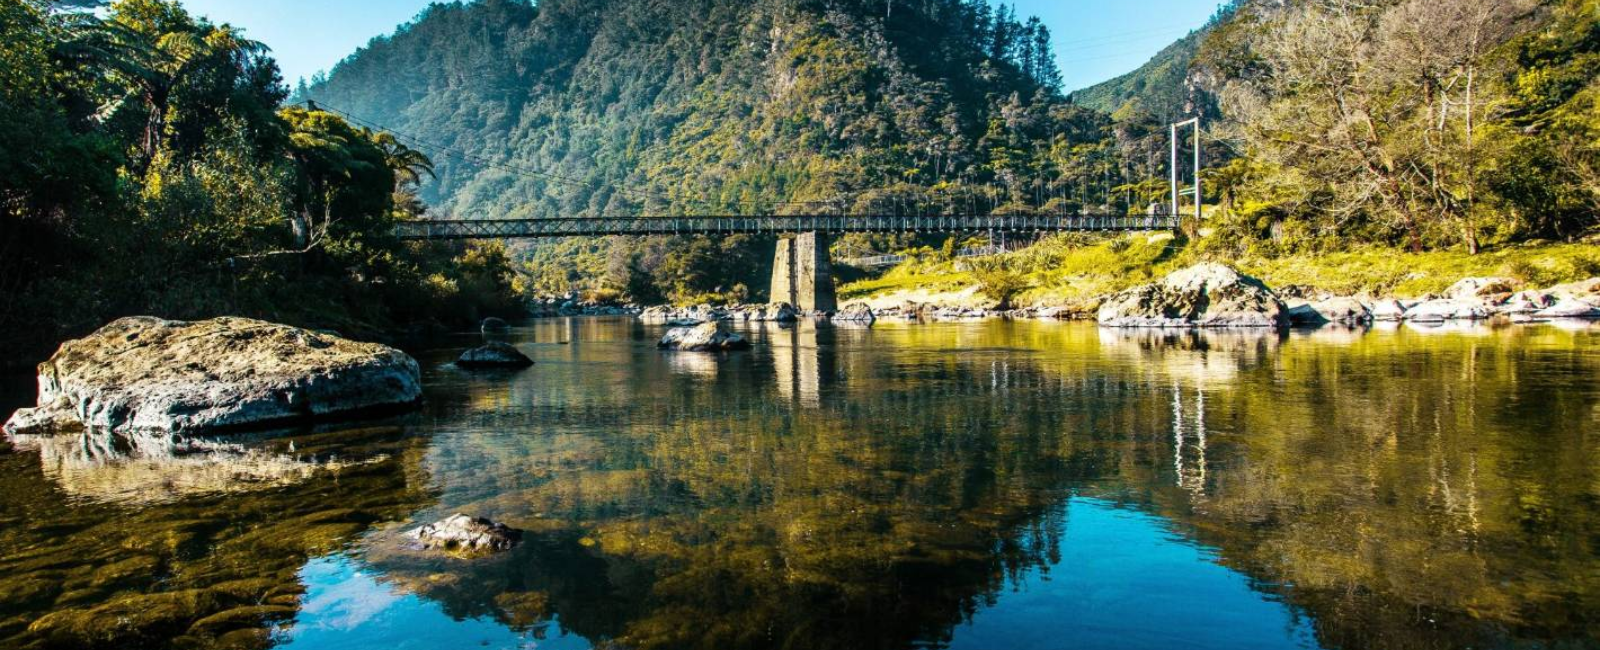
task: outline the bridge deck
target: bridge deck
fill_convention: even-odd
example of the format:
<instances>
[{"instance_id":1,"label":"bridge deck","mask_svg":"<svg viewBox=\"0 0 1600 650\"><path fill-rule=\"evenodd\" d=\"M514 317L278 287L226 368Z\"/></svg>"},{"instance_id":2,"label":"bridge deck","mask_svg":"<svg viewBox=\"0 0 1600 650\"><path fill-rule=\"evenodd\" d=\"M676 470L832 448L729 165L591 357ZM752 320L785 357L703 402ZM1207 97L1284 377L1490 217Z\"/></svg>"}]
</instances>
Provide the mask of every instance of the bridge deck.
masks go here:
<instances>
[{"instance_id":1,"label":"bridge deck","mask_svg":"<svg viewBox=\"0 0 1600 650\"><path fill-rule=\"evenodd\" d=\"M958 215L930 216L816 215L768 216L645 216L504 220L421 220L398 223L394 232L402 240L444 240L522 238L552 238L621 235L687 235L827 233L909 233L976 232L1016 233L1059 232L1115 232L1169 230L1177 228L1178 217L1164 214L1144 215L1047 214L1043 215Z\"/></svg>"}]
</instances>

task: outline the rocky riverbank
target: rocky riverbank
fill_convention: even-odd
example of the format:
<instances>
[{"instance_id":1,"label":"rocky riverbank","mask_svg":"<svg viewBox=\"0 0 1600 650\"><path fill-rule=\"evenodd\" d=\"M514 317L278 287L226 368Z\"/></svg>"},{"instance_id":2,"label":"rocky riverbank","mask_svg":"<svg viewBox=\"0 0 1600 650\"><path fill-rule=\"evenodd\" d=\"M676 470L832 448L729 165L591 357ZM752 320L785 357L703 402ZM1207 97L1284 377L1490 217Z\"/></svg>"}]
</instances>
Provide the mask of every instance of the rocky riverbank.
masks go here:
<instances>
[{"instance_id":1,"label":"rocky riverbank","mask_svg":"<svg viewBox=\"0 0 1600 650\"><path fill-rule=\"evenodd\" d=\"M955 321L988 319L1089 320L1113 327L1311 327L1331 324L1353 326L1382 322L1440 323L1450 321L1500 321L1514 323L1534 323L1572 319L1600 319L1600 278L1540 288L1511 278L1479 277L1464 278L1440 294L1405 299L1383 296L1345 296L1290 288L1279 291L1224 264L1206 263L1178 271L1154 283L1071 304L1034 306L1003 311L964 300L948 302L914 302L874 306L859 301L846 304L834 313L802 313L788 305L699 305L690 307L578 306L565 315L636 315L644 322L680 326L709 322L792 322L801 318L867 324L876 321Z\"/></svg>"}]
</instances>

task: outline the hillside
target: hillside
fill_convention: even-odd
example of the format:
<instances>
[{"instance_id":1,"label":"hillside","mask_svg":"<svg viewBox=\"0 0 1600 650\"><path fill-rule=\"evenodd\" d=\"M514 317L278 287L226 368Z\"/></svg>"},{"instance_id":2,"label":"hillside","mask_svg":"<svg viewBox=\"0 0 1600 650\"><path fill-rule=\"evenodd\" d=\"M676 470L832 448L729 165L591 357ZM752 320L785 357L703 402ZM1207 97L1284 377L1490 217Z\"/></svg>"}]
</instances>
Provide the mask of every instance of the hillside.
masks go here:
<instances>
[{"instance_id":1,"label":"hillside","mask_svg":"<svg viewBox=\"0 0 1600 650\"><path fill-rule=\"evenodd\" d=\"M1163 49L1139 68L1116 78L1073 92L1072 99L1083 106L1114 115L1150 115L1163 122L1173 122L1175 117L1186 114L1191 95L1188 84L1189 76L1202 42L1210 32L1209 28L1193 32Z\"/></svg>"},{"instance_id":2,"label":"hillside","mask_svg":"<svg viewBox=\"0 0 1600 650\"><path fill-rule=\"evenodd\" d=\"M1048 32L978 0L898 1L887 18L883 2L592 0L484 0L433 6L394 35L372 41L303 94L318 103L409 135L438 159L439 180L424 185L424 197L447 213L473 218L546 216L673 208L733 209L745 202L833 199L842 192L903 183L924 186L982 175L987 183L1004 174L1019 190L1032 160L1018 160L1009 146L1053 131L1087 140L1098 123L1067 105L1054 90Z\"/></svg>"}]
</instances>

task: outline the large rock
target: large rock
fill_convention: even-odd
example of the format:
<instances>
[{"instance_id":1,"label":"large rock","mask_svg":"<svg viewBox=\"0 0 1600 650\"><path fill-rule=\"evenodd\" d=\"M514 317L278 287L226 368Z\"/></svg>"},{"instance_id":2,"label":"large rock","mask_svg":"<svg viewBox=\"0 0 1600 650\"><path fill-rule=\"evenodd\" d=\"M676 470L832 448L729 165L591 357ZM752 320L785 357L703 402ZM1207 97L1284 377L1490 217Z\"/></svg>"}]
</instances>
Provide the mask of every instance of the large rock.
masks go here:
<instances>
[{"instance_id":1,"label":"large rock","mask_svg":"<svg viewBox=\"0 0 1600 650\"><path fill-rule=\"evenodd\" d=\"M65 342L51 359L39 366L37 408L18 411L4 427L9 434L46 433L70 423L117 431L194 432L298 423L344 414L413 405L421 400L420 373L416 362L404 353L384 345L356 342L313 331L244 318L222 318L200 322L167 321L149 316L117 320L85 338Z\"/></svg>"},{"instance_id":2,"label":"large rock","mask_svg":"<svg viewBox=\"0 0 1600 650\"><path fill-rule=\"evenodd\" d=\"M488 317L483 320L480 325L480 332L484 334L502 334L511 332L511 327L509 323L503 319L496 317Z\"/></svg>"},{"instance_id":3,"label":"large rock","mask_svg":"<svg viewBox=\"0 0 1600 650\"><path fill-rule=\"evenodd\" d=\"M456 361L459 367L470 369L491 369L495 368L514 369L526 368L534 365L534 361L528 357L515 347L509 344L501 342L492 342L484 346L467 351Z\"/></svg>"},{"instance_id":4,"label":"large rock","mask_svg":"<svg viewBox=\"0 0 1600 650\"><path fill-rule=\"evenodd\" d=\"M1205 263L1170 274L1160 282L1124 291L1108 298L1097 311L1100 325L1114 327L1283 327L1288 325L1287 310L1277 296L1257 279L1242 275L1228 266L1214 263Z\"/></svg>"},{"instance_id":5,"label":"large rock","mask_svg":"<svg viewBox=\"0 0 1600 650\"><path fill-rule=\"evenodd\" d=\"M462 514L456 514L438 522L426 525L412 532L411 536L420 542L424 548L466 553L482 553L508 550L521 540L521 532L499 523L483 518L472 517Z\"/></svg>"},{"instance_id":6,"label":"large rock","mask_svg":"<svg viewBox=\"0 0 1600 650\"><path fill-rule=\"evenodd\" d=\"M741 336L726 330L720 323L710 322L691 327L682 327L669 330L658 344L658 348L685 351L719 351L748 349L751 345Z\"/></svg>"},{"instance_id":7,"label":"large rock","mask_svg":"<svg viewBox=\"0 0 1600 650\"><path fill-rule=\"evenodd\" d=\"M1363 325L1371 322L1373 317L1369 309L1359 301L1353 298L1342 297L1299 305L1289 310L1288 315L1294 325L1315 326L1328 324L1351 325Z\"/></svg>"},{"instance_id":8,"label":"large rock","mask_svg":"<svg viewBox=\"0 0 1600 650\"><path fill-rule=\"evenodd\" d=\"M1512 295L1496 309L1499 313L1513 315L1522 315L1531 314L1552 307L1555 303L1555 299L1547 293L1536 291L1522 291Z\"/></svg>"}]
</instances>

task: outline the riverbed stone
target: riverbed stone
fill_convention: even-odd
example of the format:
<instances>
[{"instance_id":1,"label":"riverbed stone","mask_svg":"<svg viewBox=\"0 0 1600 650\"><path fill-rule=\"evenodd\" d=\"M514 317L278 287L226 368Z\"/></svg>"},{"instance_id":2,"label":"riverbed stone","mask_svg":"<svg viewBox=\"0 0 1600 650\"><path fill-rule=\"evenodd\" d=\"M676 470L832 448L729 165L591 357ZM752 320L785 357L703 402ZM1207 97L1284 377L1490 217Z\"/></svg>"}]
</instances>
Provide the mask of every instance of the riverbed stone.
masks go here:
<instances>
[{"instance_id":1,"label":"riverbed stone","mask_svg":"<svg viewBox=\"0 0 1600 650\"><path fill-rule=\"evenodd\" d=\"M1117 327L1284 327L1288 325L1287 309L1277 296L1260 281L1223 264L1203 263L1171 274L1159 282L1135 288L1110 296L1098 310L1098 321L1102 326Z\"/></svg>"},{"instance_id":2,"label":"riverbed stone","mask_svg":"<svg viewBox=\"0 0 1600 650\"><path fill-rule=\"evenodd\" d=\"M1533 315L1537 318L1545 319L1558 318L1576 318L1587 319L1600 318L1600 309L1583 300L1567 298L1560 301L1550 307L1539 311Z\"/></svg>"},{"instance_id":3,"label":"riverbed stone","mask_svg":"<svg viewBox=\"0 0 1600 650\"><path fill-rule=\"evenodd\" d=\"M668 331L658 344L658 348L683 351L720 351L749 349L750 345L743 337L726 329L723 325L717 322L708 322L696 326L675 328Z\"/></svg>"},{"instance_id":4,"label":"riverbed stone","mask_svg":"<svg viewBox=\"0 0 1600 650\"><path fill-rule=\"evenodd\" d=\"M832 320L839 322L873 324L876 320L876 316L871 307L864 303L857 302L845 305L841 310L832 316Z\"/></svg>"},{"instance_id":5,"label":"riverbed stone","mask_svg":"<svg viewBox=\"0 0 1600 650\"><path fill-rule=\"evenodd\" d=\"M1441 298L1422 302L1405 311L1404 319L1413 322L1439 322L1451 320L1482 320L1491 316L1491 311L1481 300Z\"/></svg>"},{"instance_id":6,"label":"riverbed stone","mask_svg":"<svg viewBox=\"0 0 1600 650\"><path fill-rule=\"evenodd\" d=\"M1541 291L1526 290L1515 293L1497 307L1496 311L1501 314L1516 315L1531 314L1554 306L1556 300L1550 295Z\"/></svg>"},{"instance_id":7,"label":"riverbed stone","mask_svg":"<svg viewBox=\"0 0 1600 650\"><path fill-rule=\"evenodd\" d=\"M466 553L479 553L509 550L521 540L521 532L505 525L483 518L458 513L437 522L424 526L410 533L424 548Z\"/></svg>"},{"instance_id":8,"label":"riverbed stone","mask_svg":"<svg viewBox=\"0 0 1600 650\"><path fill-rule=\"evenodd\" d=\"M18 411L4 427L9 434L46 434L70 424L117 431L195 432L289 424L414 405L422 399L419 365L402 352L384 345L357 342L303 329L251 319L224 318L195 322L173 321L150 317L134 317L117 320L87 337L65 342L50 360L39 366L37 407Z\"/></svg>"},{"instance_id":9,"label":"riverbed stone","mask_svg":"<svg viewBox=\"0 0 1600 650\"><path fill-rule=\"evenodd\" d=\"M1513 278L1499 277L1469 277L1456 282L1443 293L1445 298L1461 300L1473 300L1514 293L1519 289L1521 282Z\"/></svg>"},{"instance_id":10,"label":"riverbed stone","mask_svg":"<svg viewBox=\"0 0 1600 650\"><path fill-rule=\"evenodd\" d=\"M503 342L492 342L487 345L469 350L462 354L456 363L460 367L470 369L515 369L526 368L534 365L534 361L514 346Z\"/></svg>"},{"instance_id":11,"label":"riverbed stone","mask_svg":"<svg viewBox=\"0 0 1600 650\"><path fill-rule=\"evenodd\" d=\"M790 323L799 321L799 313L793 306L785 302L770 304L764 311L760 319L767 322Z\"/></svg>"},{"instance_id":12,"label":"riverbed stone","mask_svg":"<svg viewBox=\"0 0 1600 650\"><path fill-rule=\"evenodd\" d=\"M1315 326L1329 324L1352 325L1361 325L1371 323L1373 317L1367 306L1355 298L1338 297L1321 301L1302 304L1290 309L1288 314L1292 324L1304 326Z\"/></svg>"}]
</instances>

